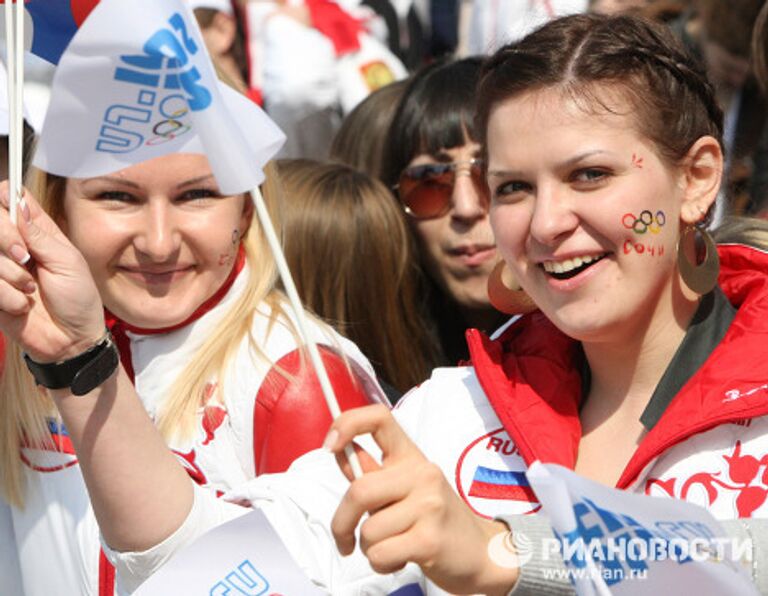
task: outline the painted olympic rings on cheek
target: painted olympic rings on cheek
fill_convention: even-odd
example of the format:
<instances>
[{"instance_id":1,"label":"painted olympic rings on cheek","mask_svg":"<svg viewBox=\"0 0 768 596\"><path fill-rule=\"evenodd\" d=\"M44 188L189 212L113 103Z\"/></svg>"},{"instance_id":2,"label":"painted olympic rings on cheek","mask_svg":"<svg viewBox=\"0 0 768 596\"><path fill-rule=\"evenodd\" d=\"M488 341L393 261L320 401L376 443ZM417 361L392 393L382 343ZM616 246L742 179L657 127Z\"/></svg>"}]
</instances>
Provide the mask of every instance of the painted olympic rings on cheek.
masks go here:
<instances>
[{"instance_id":1,"label":"painted olympic rings on cheek","mask_svg":"<svg viewBox=\"0 0 768 596\"><path fill-rule=\"evenodd\" d=\"M626 229L630 229L637 234L640 235L650 232L652 234L657 234L661 232L661 228L666 224L666 217L663 211L658 210L655 215L650 210L643 210L637 217L632 213L627 213L622 216L622 224Z\"/></svg>"}]
</instances>

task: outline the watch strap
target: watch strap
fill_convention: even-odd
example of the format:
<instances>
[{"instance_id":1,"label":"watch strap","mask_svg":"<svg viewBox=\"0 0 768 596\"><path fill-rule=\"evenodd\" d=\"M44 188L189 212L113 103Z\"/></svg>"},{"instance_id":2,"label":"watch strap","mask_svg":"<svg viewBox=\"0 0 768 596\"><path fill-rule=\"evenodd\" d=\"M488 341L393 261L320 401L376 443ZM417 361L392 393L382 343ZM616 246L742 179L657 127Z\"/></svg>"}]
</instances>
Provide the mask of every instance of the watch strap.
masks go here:
<instances>
[{"instance_id":1,"label":"watch strap","mask_svg":"<svg viewBox=\"0 0 768 596\"><path fill-rule=\"evenodd\" d=\"M74 395L81 396L86 394L106 381L115 371L119 363L119 355L111 334L108 330L103 337L95 345L79 355L67 360L51 363L40 363L35 361L25 353L24 359L37 384L50 389L59 389L70 388Z\"/></svg>"}]
</instances>

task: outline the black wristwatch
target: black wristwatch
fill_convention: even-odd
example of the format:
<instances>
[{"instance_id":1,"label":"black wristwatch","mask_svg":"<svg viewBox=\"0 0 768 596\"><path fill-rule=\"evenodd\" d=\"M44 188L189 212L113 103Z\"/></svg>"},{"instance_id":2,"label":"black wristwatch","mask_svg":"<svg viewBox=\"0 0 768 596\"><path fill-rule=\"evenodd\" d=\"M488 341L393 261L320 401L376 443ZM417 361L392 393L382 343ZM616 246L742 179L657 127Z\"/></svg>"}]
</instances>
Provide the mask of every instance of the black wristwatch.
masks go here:
<instances>
[{"instance_id":1,"label":"black wristwatch","mask_svg":"<svg viewBox=\"0 0 768 596\"><path fill-rule=\"evenodd\" d=\"M106 381L115 371L119 363L119 355L111 334L108 330L103 337L92 347L83 353L71 359L52 363L40 363L33 360L25 353L24 359L37 384L50 389L59 389L70 388L73 394L77 396L85 395Z\"/></svg>"}]
</instances>

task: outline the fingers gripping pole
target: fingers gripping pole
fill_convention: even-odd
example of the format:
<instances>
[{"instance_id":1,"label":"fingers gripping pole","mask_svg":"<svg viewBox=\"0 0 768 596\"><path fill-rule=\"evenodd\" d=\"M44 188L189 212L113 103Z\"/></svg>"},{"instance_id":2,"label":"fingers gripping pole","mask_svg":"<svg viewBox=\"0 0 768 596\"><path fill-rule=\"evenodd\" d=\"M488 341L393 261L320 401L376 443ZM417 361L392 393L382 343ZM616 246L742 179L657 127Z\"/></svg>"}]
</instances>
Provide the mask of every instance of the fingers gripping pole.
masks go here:
<instances>
[{"instance_id":1,"label":"fingers gripping pole","mask_svg":"<svg viewBox=\"0 0 768 596\"><path fill-rule=\"evenodd\" d=\"M317 374L326 403L333 418L338 417L341 412L332 387L325 367L321 359L316 343L308 332L305 313L271 220L259 188L255 188L250 192L260 222L273 255L291 305L294 312L301 336L306 345L311 360ZM356 479L363 475L359 460L351 445L346 445L345 452Z\"/></svg>"}]
</instances>

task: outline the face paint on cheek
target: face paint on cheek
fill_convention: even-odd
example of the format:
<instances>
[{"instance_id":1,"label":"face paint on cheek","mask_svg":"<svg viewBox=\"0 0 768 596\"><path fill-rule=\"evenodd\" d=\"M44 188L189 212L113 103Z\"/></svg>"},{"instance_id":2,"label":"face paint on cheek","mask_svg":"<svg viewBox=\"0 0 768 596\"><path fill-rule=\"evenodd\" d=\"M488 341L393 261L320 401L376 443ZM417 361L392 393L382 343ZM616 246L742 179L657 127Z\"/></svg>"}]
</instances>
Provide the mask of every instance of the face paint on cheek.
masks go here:
<instances>
[{"instance_id":1,"label":"face paint on cheek","mask_svg":"<svg viewBox=\"0 0 768 596\"><path fill-rule=\"evenodd\" d=\"M634 152L632 155L632 165L638 169L642 169L643 168L643 164L644 158L637 156Z\"/></svg>"},{"instance_id":2,"label":"face paint on cheek","mask_svg":"<svg viewBox=\"0 0 768 596\"><path fill-rule=\"evenodd\" d=\"M624 228L631 230L638 235L643 235L647 233L653 234L657 234L661 232L661 228L666 224L666 215L662 210L658 210L655 215L650 210L644 210L637 216L630 212L623 215L621 221Z\"/></svg>"},{"instance_id":3,"label":"face paint on cheek","mask_svg":"<svg viewBox=\"0 0 768 596\"><path fill-rule=\"evenodd\" d=\"M218 262L219 266L225 266L230 265L233 261L235 252L240 241L240 234L239 229L234 229L231 236L231 245L233 249L233 252L220 255Z\"/></svg>"},{"instance_id":4,"label":"face paint on cheek","mask_svg":"<svg viewBox=\"0 0 768 596\"><path fill-rule=\"evenodd\" d=\"M644 254L651 257L656 256L660 257L664 255L665 249L664 245L647 244L640 242L636 242L634 243L629 240L625 240L623 247L623 251L625 255L633 253L633 252L640 255Z\"/></svg>"},{"instance_id":5,"label":"face paint on cheek","mask_svg":"<svg viewBox=\"0 0 768 596\"><path fill-rule=\"evenodd\" d=\"M655 214L648 210L644 210L636 217L633 213L627 213L623 215L621 221L624 228L630 230L635 234L639 236L644 236L645 234L656 235L660 233L666 222L666 215L662 210L658 210ZM645 238L646 242L635 242L628 240L624 241L623 250L624 254L636 253L637 254L646 254L650 256L662 256L664 253L664 245L649 242L650 236Z\"/></svg>"}]
</instances>

